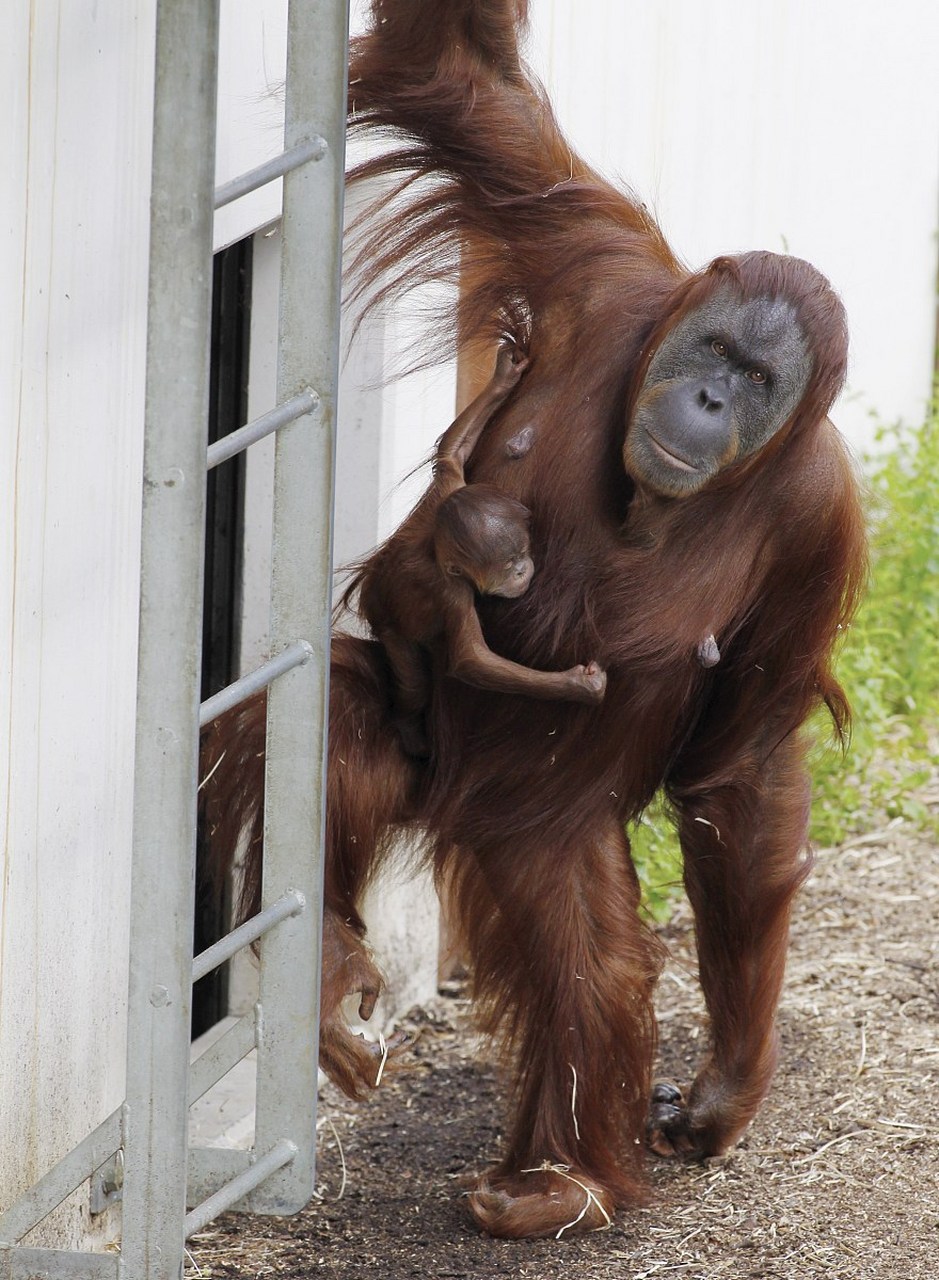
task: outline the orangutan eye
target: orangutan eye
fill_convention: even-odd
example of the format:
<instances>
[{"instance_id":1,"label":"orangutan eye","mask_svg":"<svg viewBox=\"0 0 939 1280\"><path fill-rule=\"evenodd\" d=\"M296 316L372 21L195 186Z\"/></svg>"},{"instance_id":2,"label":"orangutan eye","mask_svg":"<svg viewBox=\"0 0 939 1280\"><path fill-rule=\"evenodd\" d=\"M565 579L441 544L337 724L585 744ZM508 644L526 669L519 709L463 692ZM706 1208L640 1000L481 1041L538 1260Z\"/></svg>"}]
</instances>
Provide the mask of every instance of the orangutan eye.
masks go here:
<instances>
[{"instance_id":1,"label":"orangutan eye","mask_svg":"<svg viewBox=\"0 0 939 1280\"><path fill-rule=\"evenodd\" d=\"M711 349L717 356L723 359L727 359L728 349L725 343L719 340L713 340L711 343Z\"/></svg>"},{"instance_id":2,"label":"orangutan eye","mask_svg":"<svg viewBox=\"0 0 939 1280\"><path fill-rule=\"evenodd\" d=\"M764 385L767 381L767 376L764 370L758 369L749 369L746 375L751 382L757 385Z\"/></svg>"}]
</instances>

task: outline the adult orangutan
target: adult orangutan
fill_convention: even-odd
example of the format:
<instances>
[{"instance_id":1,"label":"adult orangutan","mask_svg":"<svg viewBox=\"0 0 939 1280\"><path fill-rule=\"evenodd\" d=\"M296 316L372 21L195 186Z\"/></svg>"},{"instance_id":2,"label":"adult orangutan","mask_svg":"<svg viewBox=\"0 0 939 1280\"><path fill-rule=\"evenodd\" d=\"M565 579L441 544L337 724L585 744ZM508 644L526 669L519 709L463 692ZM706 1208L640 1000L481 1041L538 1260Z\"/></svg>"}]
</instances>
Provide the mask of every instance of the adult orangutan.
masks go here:
<instances>
[{"instance_id":1,"label":"adult orangutan","mask_svg":"<svg viewBox=\"0 0 939 1280\"><path fill-rule=\"evenodd\" d=\"M488 646L518 664L546 670L566 669L590 654L608 674L605 698L596 706L541 701L474 688L437 670L427 715L430 761L407 758L393 728L390 667L377 641L337 636L332 675L323 1051L325 1066L353 1094L374 1083L376 1059L342 1027L337 1005L346 991L376 986L357 909L364 882L402 823L426 829L428 854L451 886L473 965L474 994L484 1027L503 1038L512 1068L514 1117L500 1164L479 1178L468 1204L479 1225L497 1236L533 1236L596 1228L642 1195L643 1142L664 1155L705 1157L735 1142L767 1094L777 1055L775 1012L784 967L791 899L805 876L809 790L802 723L823 702L843 734L849 711L831 668L832 649L855 604L865 568L862 525L852 468L827 414L845 374L846 330L841 306L825 279L804 261L762 252L718 259L697 275L684 271L647 212L572 156L542 93L521 70L516 40L525 0L373 0L372 27L352 48L349 120L354 131L394 130L400 145L364 165L361 174L399 173L398 193L359 245L365 289L462 272L461 302L452 327L461 342L514 335L531 359L524 379L481 437L466 478L493 485L531 509L532 554L541 569L518 600L477 600ZM710 1023L710 1047L689 1088L651 1085L659 948L637 913L639 891L624 828L663 786L679 829ZM256 707L216 727L208 764L230 748L209 800L229 829L257 816L261 722Z\"/></svg>"}]
</instances>

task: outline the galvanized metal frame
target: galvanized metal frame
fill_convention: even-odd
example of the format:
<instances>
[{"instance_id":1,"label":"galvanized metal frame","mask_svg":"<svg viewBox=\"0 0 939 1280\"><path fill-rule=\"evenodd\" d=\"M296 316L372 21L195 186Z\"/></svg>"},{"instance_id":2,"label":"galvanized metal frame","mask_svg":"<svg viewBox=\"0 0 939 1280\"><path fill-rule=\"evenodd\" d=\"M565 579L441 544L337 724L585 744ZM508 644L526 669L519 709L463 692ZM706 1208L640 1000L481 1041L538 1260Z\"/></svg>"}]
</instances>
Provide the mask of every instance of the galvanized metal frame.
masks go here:
<instances>
[{"instance_id":1,"label":"galvanized metal frame","mask_svg":"<svg viewBox=\"0 0 939 1280\"><path fill-rule=\"evenodd\" d=\"M315 902L322 902L326 780L325 727L327 722L338 377L338 354L347 67L345 52L348 42L348 7L344 0L291 0L289 8L285 148L301 144L312 123L327 146L323 155L285 178L279 332L278 401L283 403L312 385L320 394L312 432L299 420L277 435L274 496L271 638L275 651L300 637L309 639L315 659L272 684L268 696L265 837L263 906L269 905L290 885ZM306 1126L296 1159L264 1182L247 1201L253 1210L275 1213L295 1212L309 1201L314 1186L321 912L308 911L287 921L267 938L261 954L259 999L264 1012L264 1034L259 1043L255 1146L267 1151L302 1118Z\"/></svg>"},{"instance_id":2,"label":"galvanized metal frame","mask_svg":"<svg viewBox=\"0 0 939 1280\"><path fill-rule=\"evenodd\" d=\"M158 3L153 151L136 746L129 984L121 1271L155 1280L175 1280L183 1253L188 1133L188 1075L196 797L192 781L198 772L198 714L201 649L205 502L205 446L200 427L208 415L213 220L218 44L218 0L162 0Z\"/></svg>"},{"instance_id":3,"label":"galvanized metal frame","mask_svg":"<svg viewBox=\"0 0 939 1280\"><path fill-rule=\"evenodd\" d=\"M290 0L284 155L213 192L219 0L158 0L146 411L126 1101L0 1218L0 1273L4 1280L39 1276L179 1280L187 1237L238 1203L259 1212L293 1213L309 1202L314 1186L318 1011L328 687L348 0ZM206 454L202 426L207 416L213 210L279 176L285 177L277 408ZM206 469L277 430L270 662L202 705L198 704ZM266 685L269 689L263 906L259 915L192 960L198 726ZM123 1237L120 1255L17 1247L20 1239L97 1170L101 1205L121 1197L118 1173L100 1174L116 1151L123 1155ZM191 982L261 937L260 1001L189 1068ZM188 1149L188 1106L254 1047L258 1052L255 1150Z\"/></svg>"}]
</instances>

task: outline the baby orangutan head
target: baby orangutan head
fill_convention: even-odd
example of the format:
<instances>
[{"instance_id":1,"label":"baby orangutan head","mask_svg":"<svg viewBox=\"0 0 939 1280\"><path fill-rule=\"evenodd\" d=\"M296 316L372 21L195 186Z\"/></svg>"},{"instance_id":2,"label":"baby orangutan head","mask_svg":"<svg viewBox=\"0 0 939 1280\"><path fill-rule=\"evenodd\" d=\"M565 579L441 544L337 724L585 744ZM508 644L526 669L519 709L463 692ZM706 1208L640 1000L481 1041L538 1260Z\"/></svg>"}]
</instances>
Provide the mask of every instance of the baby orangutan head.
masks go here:
<instances>
[{"instance_id":1,"label":"baby orangutan head","mask_svg":"<svg viewBox=\"0 0 939 1280\"><path fill-rule=\"evenodd\" d=\"M472 484L459 489L445 499L437 513L434 544L437 562L444 573L465 578L482 594L513 598L524 595L535 571L530 552L529 524L530 514L528 509L496 488L481 484Z\"/></svg>"}]
</instances>

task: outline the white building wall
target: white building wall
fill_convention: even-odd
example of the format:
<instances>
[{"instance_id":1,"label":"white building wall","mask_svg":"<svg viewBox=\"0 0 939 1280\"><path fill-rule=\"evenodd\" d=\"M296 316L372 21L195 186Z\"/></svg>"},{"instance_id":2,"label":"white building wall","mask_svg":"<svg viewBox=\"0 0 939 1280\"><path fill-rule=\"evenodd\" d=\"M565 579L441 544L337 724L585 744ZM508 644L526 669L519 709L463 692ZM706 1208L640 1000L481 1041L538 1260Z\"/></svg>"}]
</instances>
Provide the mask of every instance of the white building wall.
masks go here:
<instances>
[{"instance_id":1,"label":"white building wall","mask_svg":"<svg viewBox=\"0 0 939 1280\"><path fill-rule=\"evenodd\" d=\"M154 5L120 0L44 0L43 5L10 5L0 46L0 118L4 123L4 162L0 167L0 642L0 1089L0 1204L6 1204L122 1102L136 655ZM87 1222L79 1200L34 1235L58 1243L77 1242Z\"/></svg>"},{"instance_id":2,"label":"white building wall","mask_svg":"<svg viewBox=\"0 0 939 1280\"><path fill-rule=\"evenodd\" d=\"M283 152L283 89L286 65L286 0L220 0L218 123L216 162L216 182L219 186ZM216 251L280 217L282 183L279 179L215 213L214 243Z\"/></svg>"},{"instance_id":3,"label":"white building wall","mask_svg":"<svg viewBox=\"0 0 939 1280\"><path fill-rule=\"evenodd\" d=\"M12 5L0 47L0 110L6 143L0 174L0 696L0 1079L0 1208L41 1176L123 1100L147 290L155 0L45 0L39 5ZM284 0L222 0L219 182L276 154L282 144L276 85L283 81ZM108 1214L91 1222L81 1191L31 1235L30 1243L94 1246L114 1236L117 1227ZM279 213L279 189L251 196L218 217L218 246L250 232Z\"/></svg>"}]
</instances>

